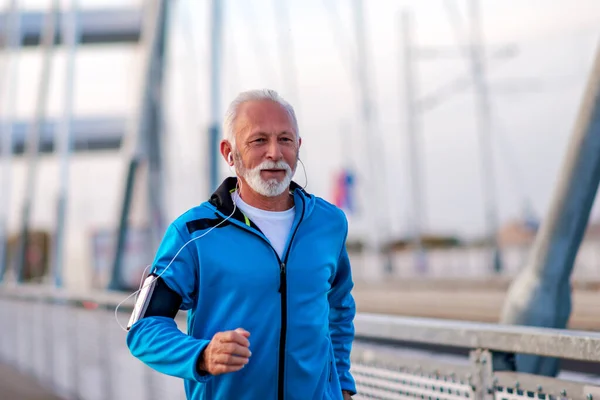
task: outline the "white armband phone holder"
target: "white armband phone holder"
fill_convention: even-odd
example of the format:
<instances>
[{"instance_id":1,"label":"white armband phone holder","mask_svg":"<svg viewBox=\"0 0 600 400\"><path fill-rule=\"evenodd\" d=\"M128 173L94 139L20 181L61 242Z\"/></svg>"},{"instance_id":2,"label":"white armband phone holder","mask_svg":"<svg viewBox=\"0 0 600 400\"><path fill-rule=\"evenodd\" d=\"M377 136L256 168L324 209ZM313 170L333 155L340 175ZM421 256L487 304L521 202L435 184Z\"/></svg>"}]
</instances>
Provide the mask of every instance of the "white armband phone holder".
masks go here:
<instances>
[{"instance_id":1,"label":"white armband phone holder","mask_svg":"<svg viewBox=\"0 0 600 400\"><path fill-rule=\"evenodd\" d=\"M157 283L158 276L154 274L150 274L144 281L141 289L134 305L134 308L126 328L128 332L132 326L138 321L144 317L151 299L153 293Z\"/></svg>"}]
</instances>

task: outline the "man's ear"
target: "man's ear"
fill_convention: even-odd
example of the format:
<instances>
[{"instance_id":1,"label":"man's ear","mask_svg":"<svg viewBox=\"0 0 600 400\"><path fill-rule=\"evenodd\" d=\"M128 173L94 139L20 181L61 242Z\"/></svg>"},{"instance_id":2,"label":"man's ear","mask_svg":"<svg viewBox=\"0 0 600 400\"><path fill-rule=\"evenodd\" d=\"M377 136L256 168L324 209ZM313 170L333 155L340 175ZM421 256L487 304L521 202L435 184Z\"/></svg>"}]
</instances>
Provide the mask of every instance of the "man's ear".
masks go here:
<instances>
[{"instance_id":1,"label":"man's ear","mask_svg":"<svg viewBox=\"0 0 600 400\"><path fill-rule=\"evenodd\" d=\"M230 166L233 165L233 155L232 151L233 151L232 147L228 140L222 140L220 143L220 151L222 155L225 160Z\"/></svg>"}]
</instances>

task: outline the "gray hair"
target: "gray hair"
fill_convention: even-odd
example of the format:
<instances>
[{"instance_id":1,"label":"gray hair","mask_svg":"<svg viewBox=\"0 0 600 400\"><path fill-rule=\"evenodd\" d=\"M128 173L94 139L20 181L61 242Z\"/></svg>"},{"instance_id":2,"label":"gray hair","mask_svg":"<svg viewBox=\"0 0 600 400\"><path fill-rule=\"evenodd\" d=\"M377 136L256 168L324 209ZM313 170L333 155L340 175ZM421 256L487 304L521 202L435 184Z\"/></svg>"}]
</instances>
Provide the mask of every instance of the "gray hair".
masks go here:
<instances>
[{"instance_id":1,"label":"gray hair","mask_svg":"<svg viewBox=\"0 0 600 400\"><path fill-rule=\"evenodd\" d=\"M299 142L299 135L298 124L294 109L292 106L275 91L270 89L259 89L242 92L231 102L225 114L223 125L223 135L225 139L229 141L232 147L235 148L235 133L233 127L238 114L239 109L242 104L249 101L271 100L284 108L291 118L296 137L296 142Z\"/></svg>"}]
</instances>

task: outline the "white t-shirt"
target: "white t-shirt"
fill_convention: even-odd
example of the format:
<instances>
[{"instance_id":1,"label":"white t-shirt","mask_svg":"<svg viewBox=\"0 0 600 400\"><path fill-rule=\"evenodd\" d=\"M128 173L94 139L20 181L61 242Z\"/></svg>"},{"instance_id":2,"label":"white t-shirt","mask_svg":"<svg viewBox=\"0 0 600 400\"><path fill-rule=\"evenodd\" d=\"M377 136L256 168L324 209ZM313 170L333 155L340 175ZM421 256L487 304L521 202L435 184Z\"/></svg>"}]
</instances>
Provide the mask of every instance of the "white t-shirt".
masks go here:
<instances>
[{"instance_id":1,"label":"white t-shirt","mask_svg":"<svg viewBox=\"0 0 600 400\"><path fill-rule=\"evenodd\" d=\"M232 198L238 208L253 222L254 222L268 239L280 258L283 258L283 254L293 223L295 216L295 206L286 211L268 211L256 208L245 203L238 194L237 192L232 192Z\"/></svg>"}]
</instances>

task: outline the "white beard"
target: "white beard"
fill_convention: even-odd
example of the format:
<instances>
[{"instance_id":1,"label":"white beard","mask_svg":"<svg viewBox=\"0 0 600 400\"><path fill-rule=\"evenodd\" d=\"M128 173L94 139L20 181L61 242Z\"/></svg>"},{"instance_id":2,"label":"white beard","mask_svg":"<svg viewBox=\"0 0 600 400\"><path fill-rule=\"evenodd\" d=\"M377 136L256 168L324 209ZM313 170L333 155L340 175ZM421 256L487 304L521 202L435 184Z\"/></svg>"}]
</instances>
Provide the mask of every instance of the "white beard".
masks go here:
<instances>
[{"instance_id":1,"label":"white beard","mask_svg":"<svg viewBox=\"0 0 600 400\"><path fill-rule=\"evenodd\" d=\"M288 189L294 173L289 165L284 161L275 162L271 161L265 161L254 168L250 169L246 169L241 161L241 157L238 157L238 165L242 166L237 168L238 170L238 174L245 179L248 184L254 191L263 196L268 197L275 197L281 194ZM276 178L265 180L261 177L261 171L266 169L280 169L285 170L285 176L280 183Z\"/></svg>"}]
</instances>

